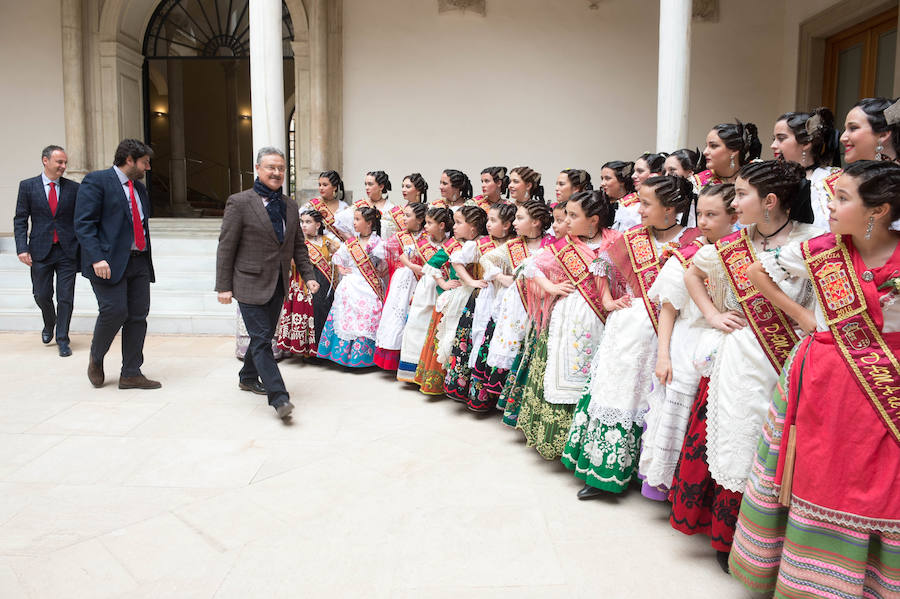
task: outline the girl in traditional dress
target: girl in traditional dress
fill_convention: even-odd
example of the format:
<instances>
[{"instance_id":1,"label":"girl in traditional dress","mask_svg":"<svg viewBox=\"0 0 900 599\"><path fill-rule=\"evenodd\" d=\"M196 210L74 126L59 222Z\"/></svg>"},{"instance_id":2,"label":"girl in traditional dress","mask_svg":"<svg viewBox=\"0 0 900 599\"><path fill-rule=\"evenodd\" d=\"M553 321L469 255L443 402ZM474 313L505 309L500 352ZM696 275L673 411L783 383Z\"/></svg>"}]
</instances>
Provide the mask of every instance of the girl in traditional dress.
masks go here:
<instances>
[{"instance_id":1,"label":"girl in traditional dress","mask_svg":"<svg viewBox=\"0 0 900 599\"><path fill-rule=\"evenodd\" d=\"M476 247L475 239L486 234L486 213L476 206L461 206L454 215L453 236L426 264L423 274L434 278L439 289L428 331L415 374L414 381L425 395L442 395L446 365L458 322L467 301L479 281L470 276L468 282L463 282L454 266L459 265L473 270L468 275L474 274ZM448 276L439 269L450 264Z\"/></svg>"},{"instance_id":2,"label":"girl in traditional dress","mask_svg":"<svg viewBox=\"0 0 900 599\"><path fill-rule=\"evenodd\" d=\"M389 286L376 336L375 364L385 370L397 370L400 359L401 344L412 297L425 262L419 243L423 237L427 206L419 201L405 205L404 210L405 231L399 232L386 242L386 252L390 281Z\"/></svg>"},{"instance_id":3,"label":"girl in traditional dress","mask_svg":"<svg viewBox=\"0 0 900 599\"><path fill-rule=\"evenodd\" d=\"M318 348L318 356L348 367L365 367L374 366L375 338L384 302L384 278L387 273L385 250L380 235L381 214L374 208L364 206L354 210L354 228L359 237L349 239L334 255L332 259L342 276L335 293L333 306L328 316Z\"/></svg>"},{"instance_id":4,"label":"girl in traditional dress","mask_svg":"<svg viewBox=\"0 0 900 599\"><path fill-rule=\"evenodd\" d=\"M376 208L381 214L381 234L384 239L390 239L396 232L406 230L404 218L403 208L393 203L389 198L389 192L393 189L388 175L383 171L372 171L367 173L364 183L366 195L370 205Z\"/></svg>"},{"instance_id":5,"label":"girl in traditional dress","mask_svg":"<svg viewBox=\"0 0 900 599\"><path fill-rule=\"evenodd\" d=\"M649 410L645 419L646 429L643 435L638 475L644 478L645 495L664 499L671 487L676 466L684 440L691 409L697 394L701 375L694 363L694 356L702 339L709 339L704 334L708 327L689 295L685 283L685 274L696 252L705 245L713 243L732 232L738 217L733 207L734 189L733 184L718 184L705 187L697 201L697 221L702 237L674 251L661 270L649 292L649 299L660 306L658 337L658 348L655 375L659 383L651 394ZM713 335L701 350L704 357L714 351L721 337Z\"/></svg>"},{"instance_id":6,"label":"girl in traditional dress","mask_svg":"<svg viewBox=\"0 0 900 599\"><path fill-rule=\"evenodd\" d=\"M543 201L531 200L518 207L513 225L517 234L516 238L510 240L502 247L488 253L482 260L485 276L493 282L497 295L482 345L478 353L472 372L473 385L467 406L471 411L482 412L489 411L496 407L502 410L505 406L498 403L500 394L508 377L510 369L519 353L520 346L525 335L528 318L525 302L526 288L523 268L549 241L545 233L551 222L551 210Z\"/></svg>"},{"instance_id":7,"label":"girl in traditional dress","mask_svg":"<svg viewBox=\"0 0 900 599\"><path fill-rule=\"evenodd\" d=\"M590 174L586 171L581 169L565 169L558 175L555 186L556 203L566 202L573 194L585 191L593 190Z\"/></svg>"},{"instance_id":8,"label":"girl in traditional dress","mask_svg":"<svg viewBox=\"0 0 900 599\"><path fill-rule=\"evenodd\" d=\"M314 270L316 280L319 284L319 290L314 294L309 293L301 276L292 265L292 277L289 291L285 299L276 335L278 348L291 354L306 358L315 356L325 323L333 302L334 292L334 271L330 257L339 248L339 244L325 236L325 227L321 213L315 210L310 210L300 214L300 225Z\"/></svg>"},{"instance_id":9,"label":"girl in traditional dress","mask_svg":"<svg viewBox=\"0 0 900 599\"><path fill-rule=\"evenodd\" d=\"M734 182L742 166L760 157L762 147L759 139L756 125L752 123L744 123L738 121L734 123L725 123L714 126L707 135L705 148L703 152L705 169L693 176L692 180L695 187L695 192L699 194L706 185L727 182Z\"/></svg>"},{"instance_id":10,"label":"girl in traditional dress","mask_svg":"<svg viewBox=\"0 0 900 599\"><path fill-rule=\"evenodd\" d=\"M508 190L509 178L506 167L498 166L486 167L481 172L481 184L482 194L473 198L472 203L480 207L486 211L494 205L504 201L503 195L508 196Z\"/></svg>"},{"instance_id":11,"label":"girl in traditional dress","mask_svg":"<svg viewBox=\"0 0 900 599\"><path fill-rule=\"evenodd\" d=\"M454 169L445 169L442 173L440 180L440 195L444 205L450 208L454 213L468 201L472 199L473 193L472 185L467 175L461 171Z\"/></svg>"},{"instance_id":12,"label":"girl in traditional dress","mask_svg":"<svg viewBox=\"0 0 900 599\"><path fill-rule=\"evenodd\" d=\"M510 180L508 185L509 193L509 198L518 206L532 199L544 201L544 190L541 184L541 174L526 166L520 166L512 169L509 174Z\"/></svg>"},{"instance_id":13,"label":"girl in traditional dress","mask_svg":"<svg viewBox=\"0 0 900 599\"><path fill-rule=\"evenodd\" d=\"M608 249L622 235L610 228L612 211L602 192L584 191L571 196L566 203L568 233L537 257L529 269L529 313L535 337L533 355L527 374L520 369L518 376L526 378L521 406L516 427L523 431L528 446L534 447L541 456L548 460L558 460L563 452L575 407L582 394L590 370L591 360L603 333L606 313L602 306L601 285L603 281L597 260L600 256L608 262Z\"/></svg>"},{"instance_id":14,"label":"girl in traditional dress","mask_svg":"<svg viewBox=\"0 0 900 599\"><path fill-rule=\"evenodd\" d=\"M554 243L559 240L564 238L568 232L567 215L567 200L553 204L552 209L552 215L553 219L551 224L552 236L550 243ZM609 214L614 211L610 205Z\"/></svg>"},{"instance_id":15,"label":"girl in traditional dress","mask_svg":"<svg viewBox=\"0 0 900 599\"><path fill-rule=\"evenodd\" d=\"M900 410L900 243L900 235L889 227L900 215L900 166L886 162L858 161L849 164L836 184L836 194L830 205L832 233L785 247L773 261L749 269L750 279L770 301L815 334L804 339L789 359L773 396L742 504L729 564L733 575L753 589L783 597L813 596L827 598L900 597ZM775 283L784 276L811 282L817 298L812 316L796 304Z\"/></svg>"},{"instance_id":16,"label":"girl in traditional dress","mask_svg":"<svg viewBox=\"0 0 900 599\"><path fill-rule=\"evenodd\" d=\"M320 213L325 227L324 235L328 238L340 243L353 236L352 219L353 210L343 200L345 195L344 184L338 172L333 170L321 172L318 179L319 197L312 199L301 207L301 214L310 210L314 210Z\"/></svg>"},{"instance_id":17,"label":"girl in traditional dress","mask_svg":"<svg viewBox=\"0 0 900 599\"><path fill-rule=\"evenodd\" d=\"M713 357L694 357L698 363L712 360L710 379L703 382L693 406L669 498L672 502L671 525L686 534L708 534L721 566L725 567L739 507L767 405L786 357L798 339L797 325L761 295L745 276L746 267L755 262L769 263L775 259L784 245L817 236L822 231L807 223L813 220L808 196L801 193L806 171L795 163L774 160L750 163L742 168L735 184L736 196L733 205L744 228L698 250L687 272L686 287L709 325L724 332ZM795 276L783 276L778 285L799 304L811 307L815 300L808 281Z\"/></svg>"},{"instance_id":18,"label":"girl in traditional dress","mask_svg":"<svg viewBox=\"0 0 900 599\"><path fill-rule=\"evenodd\" d=\"M469 399L470 374L475 358L483 340L485 329L489 320L495 295L493 286L488 279L475 280L462 264L454 262L453 267L464 284L475 288L468 301L459 319L447 365L444 383L444 392L448 397L465 403ZM481 259L488 253L505 244L509 239L516 210L515 205L503 202L492 204L487 213L486 227L488 235L476 239L475 260L478 265L475 273L483 277L484 272L480 264ZM465 244L461 253L467 250Z\"/></svg>"},{"instance_id":19,"label":"girl in traditional dress","mask_svg":"<svg viewBox=\"0 0 900 599\"><path fill-rule=\"evenodd\" d=\"M425 269L424 265L415 288L401 342L400 361L397 368L397 380L404 382L414 383L415 374L427 334L437 295L435 278L431 276L423 276ZM426 234L417 242L417 250L426 264L441 249L453 227L453 214L449 208L441 207L429 207L426 213L424 229Z\"/></svg>"},{"instance_id":20,"label":"girl in traditional dress","mask_svg":"<svg viewBox=\"0 0 900 599\"><path fill-rule=\"evenodd\" d=\"M421 203L427 207L427 196L428 184L420 173L412 173L404 178L401 184L401 193L407 204L416 203Z\"/></svg>"},{"instance_id":21,"label":"girl in traditional dress","mask_svg":"<svg viewBox=\"0 0 900 599\"><path fill-rule=\"evenodd\" d=\"M622 198L619 203L614 222L614 228L623 232L641 223L641 218L638 211L640 203L636 198L641 186L649 177L663 174L665 161L668 155L664 153L644 153L634 161L631 176L633 186L634 196Z\"/></svg>"},{"instance_id":22,"label":"girl in traditional dress","mask_svg":"<svg viewBox=\"0 0 900 599\"><path fill-rule=\"evenodd\" d=\"M640 211L643 224L627 231L620 242L610 249L611 264L607 268L607 283L603 289L603 307L609 312L604 333L591 365L590 379L576 409L562 458L562 463L586 484L578 494L579 499L590 499L606 492L621 493L626 489L637 469L638 447L653 385L653 370L647 366L655 362L657 313L648 292L668 254L666 250L690 243L700 233L695 229L687 229L675 216L687 212L694 201L692 186L688 179L672 176L657 176L645 180L640 189ZM621 280L627 284L626 292L616 299Z\"/></svg>"},{"instance_id":23,"label":"girl in traditional dress","mask_svg":"<svg viewBox=\"0 0 900 599\"><path fill-rule=\"evenodd\" d=\"M623 219L629 212L624 209L636 209L639 199L634 187L632 176L635 163L618 161L606 162L601 168L600 186L615 211L613 229L623 232L628 229Z\"/></svg>"},{"instance_id":24,"label":"girl in traditional dress","mask_svg":"<svg viewBox=\"0 0 900 599\"><path fill-rule=\"evenodd\" d=\"M692 177L699 161L700 155L698 151L686 148L682 148L671 153L666 159L664 163L664 174L681 176L687 178Z\"/></svg>"},{"instance_id":25,"label":"girl in traditional dress","mask_svg":"<svg viewBox=\"0 0 900 599\"><path fill-rule=\"evenodd\" d=\"M798 163L806 168L806 177L809 181L814 219L814 225L824 230L828 228L829 215L828 204L831 194L829 190L839 173L841 158L837 132L834 126L834 116L828 108L819 108L809 113L788 112L780 116L774 125L773 140L771 145L775 158Z\"/></svg>"}]
</instances>

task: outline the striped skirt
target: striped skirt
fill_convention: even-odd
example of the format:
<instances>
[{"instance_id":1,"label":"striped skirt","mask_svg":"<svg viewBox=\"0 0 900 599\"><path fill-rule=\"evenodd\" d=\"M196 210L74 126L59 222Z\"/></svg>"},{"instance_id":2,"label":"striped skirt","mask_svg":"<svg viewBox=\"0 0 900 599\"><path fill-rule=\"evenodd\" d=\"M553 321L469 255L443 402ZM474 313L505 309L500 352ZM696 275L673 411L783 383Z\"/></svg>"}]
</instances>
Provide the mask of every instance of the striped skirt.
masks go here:
<instances>
[{"instance_id":1,"label":"striped skirt","mask_svg":"<svg viewBox=\"0 0 900 599\"><path fill-rule=\"evenodd\" d=\"M729 563L731 574L753 590L774 594L775 598L877 598L900 597L900 534L860 527L816 517L812 508L794 496L791 508L783 507L778 500L778 490L774 484L787 406L789 360L779 380L764 427L741 507Z\"/></svg>"}]
</instances>

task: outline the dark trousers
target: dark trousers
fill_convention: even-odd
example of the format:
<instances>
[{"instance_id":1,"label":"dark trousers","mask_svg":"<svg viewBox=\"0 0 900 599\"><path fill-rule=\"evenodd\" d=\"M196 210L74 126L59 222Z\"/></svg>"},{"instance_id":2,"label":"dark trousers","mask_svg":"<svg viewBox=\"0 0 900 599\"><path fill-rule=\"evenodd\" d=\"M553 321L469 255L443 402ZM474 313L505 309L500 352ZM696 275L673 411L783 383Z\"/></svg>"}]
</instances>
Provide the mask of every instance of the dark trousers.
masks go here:
<instances>
[{"instance_id":1,"label":"dark trousers","mask_svg":"<svg viewBox=\"0 0 900 599\"><path fill-rule=\"evenodd\" d=\"M73 310L75 281L78 270L78 265L75 260L68 257L57 242L52 247L46 258L40 261L33 261L31 272L35 302L41 310L45 329L52 331L56 326L56 337L57 341L69 342L69 328ZM54 303L54 274L56 278L56 307Z\"/></svg>"},{"instance_id":2,"label":"dark trousers","mask_svg":"<svg viewBox=\"0 0 900 599\"><path fill-rule=\"evenodd\" d=\"M143 362L143 349L147 326L146 320L150 305L150 272L148 258L145 253L130 257L123 276L117 283L112 284L103 280L90 280L98 303L99 310L91 346L91 355L94 360L101 363L120 328L122 332L122 363L121 376L128 377L141 375L140 368Z\"/></svg>"},{"instance_id":3,"label":"dark trousers","mask_svg":"<svg viewBox=\"0 0 900 599\"><path fill-rule=\"evenodd\" d=\"M251 382L259 378L267 391L269 405L277 407L290 399L273 353L272 342L283 304L284 292L280 276L274 294L267 303L260 305L239 302L240 311L250 338L249 344L239 376L241 382Z\"/></svg>"}]
</instances>

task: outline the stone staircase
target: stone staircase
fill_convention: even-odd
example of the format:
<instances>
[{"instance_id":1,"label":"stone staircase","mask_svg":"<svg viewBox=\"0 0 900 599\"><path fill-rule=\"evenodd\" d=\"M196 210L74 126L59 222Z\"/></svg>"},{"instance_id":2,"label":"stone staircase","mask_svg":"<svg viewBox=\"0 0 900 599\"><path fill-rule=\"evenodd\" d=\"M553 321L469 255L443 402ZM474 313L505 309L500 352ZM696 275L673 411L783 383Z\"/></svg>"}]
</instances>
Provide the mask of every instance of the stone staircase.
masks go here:
<instances>
[{"instance_id":1,"label":"stone staircase","mask_svg":"<svg viewBox=\"0 0 900 599\"><path fill-rule=\"evenodd\" d=\"M151 285L151 305L148 321L148 333L221 334L235 334L235 304L223 305L218 303L214 292L216 249L221 220L217 219L171 219L155 218L150 222L156 283ZM14 240L11 234L0 236L0 331L39 331L43 327L39 310L33 300L29 269L17 259ZM76 281L74 312L70 329L74 332L92 332L97 313L97 305L90 283L79 274Z\"/></svg>"}]
</instances>

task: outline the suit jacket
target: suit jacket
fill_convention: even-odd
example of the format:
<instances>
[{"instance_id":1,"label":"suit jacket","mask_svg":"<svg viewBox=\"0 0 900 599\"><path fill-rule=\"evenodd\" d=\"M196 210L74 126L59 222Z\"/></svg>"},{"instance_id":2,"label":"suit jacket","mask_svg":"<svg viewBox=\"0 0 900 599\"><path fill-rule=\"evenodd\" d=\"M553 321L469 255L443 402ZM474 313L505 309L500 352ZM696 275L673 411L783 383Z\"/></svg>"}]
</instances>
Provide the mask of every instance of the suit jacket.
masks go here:
<instances>
[{"instance_id":1,"label":"suit jacket","mask_svg":"<svg viewBox=\"0 0 900 599\"><path fill-rule=\"evenodd\" d=\"M122 277L129 260L134 238L131 213L124 189L115 171L111 168L89 173L83 180L79 189L75 214L75 230L81 246L83 276L95 282L117 283ZM148 193L142 182L134 181L134 188L142 207L144 218L143 223L150 267L151 282L155 282L155 275L152 264L149 224L151 209ZM110 266L112 276L107 280L101 279L95 275L92 264L106 259Z\"/></svg>"},{"instance_id":2,"label":"suit jacket","mask_svg":"<svg viewBox=\"0 0 900 599\"><path fill-rule=\"evenodd\" d=\"M57 190L57 208L55 216L50 209L42 178L38 176L20 181L14 221L14 231L17 253L29 252L33 260L40 261L46 258L53 246L53 230L57 232L60 245L66 255L73 260L77 259L79 246L74 227L74 215L79 184L61 176ZM28 229L28 218L32 219L30 235Z\"/></svg>"},{"instance_id":3,"label":"suit jacket","mask_svg":"<svg viewBox=\"0 0 900 599\"><path fill-rule=\"evenodd\" d=\"M286 205L284 243L279 243L261 196L251 189L230 196L226 202L217 251L216 280L216 291L232 291L234 298L243 303L260 305L268 302L274 294L278 278L281 277L285 294L290 288L290 267L292 258L304 280L314 280L314 269L309 259L304 236L299 226L299 208L295 201L282 195Z\"/></svg>"}]
</instances>

